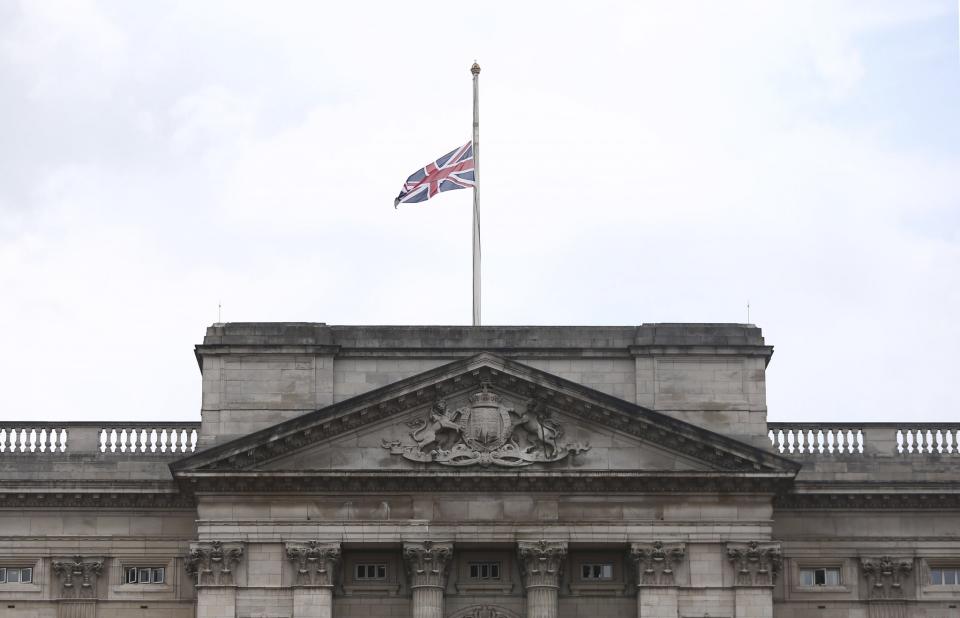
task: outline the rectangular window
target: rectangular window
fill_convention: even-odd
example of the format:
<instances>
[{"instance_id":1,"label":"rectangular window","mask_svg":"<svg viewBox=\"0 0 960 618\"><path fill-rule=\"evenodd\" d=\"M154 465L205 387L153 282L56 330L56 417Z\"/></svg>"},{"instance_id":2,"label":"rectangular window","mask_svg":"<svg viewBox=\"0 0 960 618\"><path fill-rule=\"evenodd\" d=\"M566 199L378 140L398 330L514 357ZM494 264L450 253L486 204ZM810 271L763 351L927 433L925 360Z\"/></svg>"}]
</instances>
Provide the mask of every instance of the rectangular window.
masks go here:
<instances>
[{"instance_id":1,"label":"rectangular window","mask_svg":"<svg viewBox=\"0 0 960 618\"><path fill-rule=\"evenodd\" d=\"M960 567L932 567L930 570L930 584L935 585L960 585Z\"/></svg>"},{"instance_id":2,"label":"rectangular window","mask_svg":"<svg viewBox=\"0 0 960 618\"><path fill-rule=\"evenodd\" d=\"M387 568L386 564L368 564L364 563L355 565L355 579L359 581L385 580Z\"/></svg>"},{"instance_id":3,"label":"rectangular window","mask_svg":"<svg viewBox=\"0 0 960 618\"><path fill-rule=\"evenodd\" d=\"M841 585L841 569L838 567L827 567L823 568L805 568L800 570L800 584L802 587L825 586L837 586Z\"/></svg>"},{"instance_id":4,"label":"rectangular window","mask_svg":"<svg viewBox=\"0 0 960 618\"><path fill-rule=\"evenodd\" d=\"M500 580L500 562L471 562L469 566L470 579L475 580Z\"/></svg>"},{"instance_id":5,"label":"rectangular window","mask_svg":"<svg viewBox=\"0 0 960 618\"><path fill-rule=\"evenodd\" d=\"M165 577L165 567L127 567L125 581L128 584L163 584Z\"/></svg>"},{"instance_id":6,"label":"rectangular window","mask_svg":"<svg viewBox=\"0 0 960 618\"><path fill-rule=\"evenodd\" d=\"M0 567L0 584L7 583L32 583L32 567L8 567Z\"/></svg>"},{"instance_id":7,"label":"rectangular window","mask_svg":"<svg viewBox=\"0 0 960 618\"><path fill-rule=\"evenodd\" d=\"M613 563L585 563L581 565L581 580L596 581L613 580Z\"/></svg>"}]
</instances>

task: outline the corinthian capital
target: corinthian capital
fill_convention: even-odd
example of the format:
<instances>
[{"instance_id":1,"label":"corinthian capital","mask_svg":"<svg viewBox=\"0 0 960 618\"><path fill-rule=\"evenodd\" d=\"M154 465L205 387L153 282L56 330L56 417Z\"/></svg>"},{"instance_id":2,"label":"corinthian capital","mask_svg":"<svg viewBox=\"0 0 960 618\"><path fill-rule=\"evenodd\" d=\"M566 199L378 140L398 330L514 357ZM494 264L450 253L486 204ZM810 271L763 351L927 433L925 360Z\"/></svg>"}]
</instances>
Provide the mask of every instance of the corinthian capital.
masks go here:
<instances>
[{"instance_id":1,"label":"corinthian capital","mask_svg":"<svg viewBox=\"0 0 960 618\"><path fill-rule=\"evenodd\" d=\"M868 582L869 588L868 599L904 599L902 584L913 568L913 558L899 558L888 556L874 558L861 558L861 568Z\"/></svg>"},{"instance_id":2,"label":"corinthian capital","mask_svg":"<svg viewBox=\"0 0 960 618\"><path fill-rule=\"evenodd\" d=\"M518 541L518 556L525 587L558 587L567 551L567 542L538 541Z\"/></svg>"},{"instance_id":3,"label":"corinthian capital","mask_svg":"<svg viewBox=\"0 0 960 618\"><path fill-rule=\"evenodd\" d=\"M323 543L313 540L305 543L286 543L286 550L287 558L293 563L296 570L296 586L308 586L329 587L335 584L335 571L341 559L340 543Z\"/></svg>"},{"instance_id":4,"label":"corinthian capital","mask_svg":"<svg viewBox=\"0 0 960 618\"><path fill-rule=\"evenodd\" d=\"M685 544L673 544L666 547L660 540L650 544L631 544L630 557L636 565L638 586L675 586L675 569L683 560L685 556Z\"/></svg>"},{"instance_id":5,"label":"corinthian capital","mask_svg":"<svg viewBox=\"0 0 960 618\"><path fill-rule=\"evenodd\" d=\"M453 555L453 543L445 542L424 541L415 543L406 543L403 547L403 556L409 577L411 588L424 587L445 587L449 564Z\"/></svg>"},{"instance_id":6,"label":"corinthian capital","mask_svg":"<svg viewBox=\"0 0 960 618\"><path fill-rule=\"evenodd\" d=\"M185 568L187 572L195 577L195 586L226 586L234 584L234 569L243 556L244 551L242 543L223 543L219 541L191 543L190 551L185 560Z\"/></svg>"},{"instance_id":7,"label":"corinthian capital","mask_svg":"<svg viewBox=\"0 0 960 618\"><path fill-rule=\"evenodd\" d=\"M773 586L782 565L782 555L779 543L761 543L753 541L747 543L727 543L727 559L733 564L736 571L736 586Z\"/></svg>"},{"instance_id":8,"label":"corinthian capital","mask_svg":"<svg viewBox=\"0 0 960 618\"><path fill-rule=\"evenodd\" d=\"M97 579L103 568L103 561L98 559L87 559L77 554L70 559L52 562L52 569L59 577L61 598L96 598L96 587Z\"/></svg>"}]
</instances>

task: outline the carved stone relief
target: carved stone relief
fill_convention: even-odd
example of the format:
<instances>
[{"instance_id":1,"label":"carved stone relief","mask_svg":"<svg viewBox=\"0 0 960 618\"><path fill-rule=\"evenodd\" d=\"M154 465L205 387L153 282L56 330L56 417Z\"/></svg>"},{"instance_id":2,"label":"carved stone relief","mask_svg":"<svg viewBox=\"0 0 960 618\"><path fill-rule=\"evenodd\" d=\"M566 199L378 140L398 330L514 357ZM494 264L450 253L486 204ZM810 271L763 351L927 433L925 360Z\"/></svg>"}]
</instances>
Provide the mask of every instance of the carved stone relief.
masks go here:
<instances>
[{"instance_id":1,"label":"carved stone relief","mask_svg":"<svg viewBox=\"0 0 960 618\"><path fill-rule=\"evenodd\" d=\"M637 576L637 586L675 586L675 567L685 559L685 544L679 544L665 546L660 540L650 544L632 544L630 551L630 557L636 566Z\"/></svg>"},{"instance_id":2,"label":"carved stone relief","mask_svg":"<svg viewBox=\"0 0 960 618\"><path fill-rule=\"evenodd\" d=\"M861 567L867 581L869 590L868 599L904 599L904 594L902 586L905 577L912 571L913 565L912 559L906 558L895 558L888 556L877 558L861 558Z\"/></svg>"},{"instance_id":3,"label":"carved stone relief","mask_svg":"<svg viewBox=\"0 0 960 618\"><path fill-rule=\"evenodd\" d=\"M286 552L288 559L293 563L296 570L296 586L308 586L329 587L335 585L335 572L341 558L341 551L338 543L321 543L317 541L310 541L306 543L286 543Z\"/></svg>"},{"instance_id":4,"label":"carved stone relief","mask_svg":"<svg viewBox=\"0 0 960 618\"><path fill-rule=\"evenodd\" d=\"M558 587L560 577L562 573L567 551L566 543L541 540L539 541L518 541L518 556L525 587L529 588L536 586Z\"/></svg>"},{"instance_id":5,"label":"carved stone relief","mask_svg":"<svg viewBox=\"0 0 960 618\"><path fill-rule=\"evenodd\" d=\"M519 615L506 609L500 607L489 605L477 605L462 609L451 616L451 618L519 618Z\"/></svg>"},{"instance_id":6,"label":"carved stone relief","mask_svg":"<svg viewBox=\"0 0 960 618\"><path fill-rule=\"evenodd\" d=\"M449 571L448 567L453 557L453 543L440 543L427 540L419 543L406 543L403 548L403 556L410 580L411 588L424 587L430 587L445 588L446 580Z\"/></svg>"},{"instance_id":7,"label":"carved stone relief","mask_svg":"<svg viewBox=\"0 0 960 618\"><path fill-rule=\"evenodd\" d=\"M71 599L95 599L97 579L103 568L103 560L85 560L81 555L77 555L68 560L52 562L52 570L59 576L60 590L60 598Z\"/></svg>"},{"instance_id":8,"label":"carved stone relief","mask_svg":"<svg viewBox=\"0 0 960 618\"><path fill-rule=\"evenodd\" d=\"M492 465L511 467L524 466L540 462L554 462L590 449L588 444L563 442L564 428L552 418L547 407L535 400L529 402L521 412L505 404L500 396L483 383L481 390L471 395L469 405L449 411L445 399L435 402L426 418L416 419L411 425L414 430L409 434L415 445L404 445L401 440L382 441L382 447L394 454L416 462L434 462L449 466Z\"/></svg>"},{"instance_id":9,"label":"carved stone relief","mask_svg":"<svg viewBox=\"0 0 960 618\"><path fill-rule=\"evenodd\" d=\"M243 546L238 543L225 544L219 541L196 543L191 544L191 550L185 560L185 568L187 572L195 577L195 586L225 586L234 585L234 568L240 561L244 552Z\"/></svg>"},{"instance_id":10,"label":"carved stone relief","mask_svg":"<svg viewBox=\"0 0 960 618\"><path fill-rule=\"evenodd\" d=\"M782 566L782 556L780 545L776 543L762 543L752 541L746 544L740 543L727 543L727 558L735 567L735 586L773 586L777 576Z\"/></svg>"}]
</instances>

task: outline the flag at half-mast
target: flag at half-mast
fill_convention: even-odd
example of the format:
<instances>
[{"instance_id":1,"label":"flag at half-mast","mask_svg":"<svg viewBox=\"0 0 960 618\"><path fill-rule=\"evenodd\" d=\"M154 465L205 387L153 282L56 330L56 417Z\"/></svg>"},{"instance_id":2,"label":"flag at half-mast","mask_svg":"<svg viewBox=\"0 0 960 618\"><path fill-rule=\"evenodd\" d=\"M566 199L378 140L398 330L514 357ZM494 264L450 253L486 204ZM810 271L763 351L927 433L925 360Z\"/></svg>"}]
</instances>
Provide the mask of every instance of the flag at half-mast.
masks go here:
<instances>
[{"instance_id":1,"label":"flag at half-mast","mask_svg":"<svg viewBox=\"0 0 960 618\"><path fill-rule=\"evenodd\" d=\"M427 200L442 192L459 189L475 187L475 165L472 141L428 164L408 177L400 193L395 200L395 208L401 203L415 203Z\"/></svg>"}]
</instances>

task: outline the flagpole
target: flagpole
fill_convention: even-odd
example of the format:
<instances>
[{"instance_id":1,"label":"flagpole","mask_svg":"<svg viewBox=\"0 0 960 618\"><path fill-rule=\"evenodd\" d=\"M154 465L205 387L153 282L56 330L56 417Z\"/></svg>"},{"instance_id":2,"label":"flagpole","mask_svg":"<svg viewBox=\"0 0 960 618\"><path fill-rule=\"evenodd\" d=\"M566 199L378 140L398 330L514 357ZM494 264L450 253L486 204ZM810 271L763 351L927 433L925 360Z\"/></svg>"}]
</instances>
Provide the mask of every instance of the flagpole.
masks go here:
<instances>
[{"instance_id":1,"label":"flagpole","mask_svg":"<svg viewBox=\"0 0 960 618\"><path fill-rule=\"evenodd\" d=\"M473 135L472 142L474 162L474 173L475 181L473 197L473 313L473 326L481 326L481 257L479 207L479 187L480 183L479 172L479 110L478 79L481 68L475 61L471 68L473 83Z\"/></svg>"}]
</instances>

